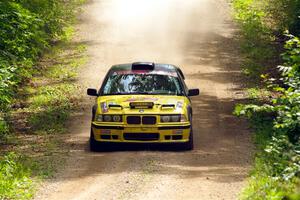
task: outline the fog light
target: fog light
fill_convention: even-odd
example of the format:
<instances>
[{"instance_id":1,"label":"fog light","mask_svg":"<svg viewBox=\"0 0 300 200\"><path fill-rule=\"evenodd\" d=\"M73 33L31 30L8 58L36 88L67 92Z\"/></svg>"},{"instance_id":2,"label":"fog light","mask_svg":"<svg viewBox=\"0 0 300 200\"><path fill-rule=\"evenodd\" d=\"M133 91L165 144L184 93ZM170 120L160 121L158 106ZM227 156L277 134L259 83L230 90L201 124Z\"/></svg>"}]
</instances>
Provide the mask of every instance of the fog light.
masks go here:
<instances>
[{"instance_id":1,"label":"fog light","mask_svg":"<svg viewBox=\"0 0 300 200\"><path fill-rule=\"evenodd\" d=\"M116 122L120 122L121 121L121 117L119 115L115 115L114 117L113 115L113 121Z\"/></svg>"},{"instance_id":2,"label":"fog light","mask_svg":"<svg viewBox=\"0 0 300 200\"><path fill-rule=\"evenodd\" d=\"M162 116L161 119L162 122L170 122L170 116Z\"/></svg>"},{"instance_id":3,"label":"fog light","mask_svg":"<svg viewBox=\"0 0 300 200\"><path fill-rule=\"evenodd\" d=\"M104 121L103 120L103 116L101 115L96 115L95 120L95 121L100 122Z\"/></svg>"}]
</instances>

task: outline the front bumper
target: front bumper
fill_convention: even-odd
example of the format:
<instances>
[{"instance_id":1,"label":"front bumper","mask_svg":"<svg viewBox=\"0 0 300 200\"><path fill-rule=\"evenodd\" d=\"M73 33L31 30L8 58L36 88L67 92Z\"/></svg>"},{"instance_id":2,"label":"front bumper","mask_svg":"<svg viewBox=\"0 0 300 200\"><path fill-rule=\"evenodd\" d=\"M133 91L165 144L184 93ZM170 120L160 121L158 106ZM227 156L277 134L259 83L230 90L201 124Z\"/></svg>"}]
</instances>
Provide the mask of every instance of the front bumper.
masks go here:
<instances>
[{"instance_id":1,"label":"front bumper","mask_svg":"<svg viewBox=\"0 0 300 200\"><path fill-rule=\"evenodd\" d=\"M170 125L158 126L110 126L103 124L92 123L92 133L96 141L103 142L129 143L184 143L189 141L190 132L192 127L189 123L183 124Z\"/></svg>"}]
</instances>

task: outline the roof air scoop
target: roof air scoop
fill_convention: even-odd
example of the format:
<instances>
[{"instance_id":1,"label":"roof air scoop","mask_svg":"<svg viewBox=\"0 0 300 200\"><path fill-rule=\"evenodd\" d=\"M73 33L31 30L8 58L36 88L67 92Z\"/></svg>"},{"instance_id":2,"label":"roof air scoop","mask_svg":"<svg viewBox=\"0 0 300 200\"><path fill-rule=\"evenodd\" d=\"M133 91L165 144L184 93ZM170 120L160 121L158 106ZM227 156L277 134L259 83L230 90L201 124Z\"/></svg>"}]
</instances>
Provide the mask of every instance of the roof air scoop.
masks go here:
<instances>
[{"instance_id":1,"label":"roof air scoop","mask_svg":"<svg viewBox=\"0 0 300 200\"><path fill-rule=\"evenodd\" d=\"M132 70L154 70L155 66L156 65L152 62L136 62L132 64Z\"/></svg>"}]
</instances>

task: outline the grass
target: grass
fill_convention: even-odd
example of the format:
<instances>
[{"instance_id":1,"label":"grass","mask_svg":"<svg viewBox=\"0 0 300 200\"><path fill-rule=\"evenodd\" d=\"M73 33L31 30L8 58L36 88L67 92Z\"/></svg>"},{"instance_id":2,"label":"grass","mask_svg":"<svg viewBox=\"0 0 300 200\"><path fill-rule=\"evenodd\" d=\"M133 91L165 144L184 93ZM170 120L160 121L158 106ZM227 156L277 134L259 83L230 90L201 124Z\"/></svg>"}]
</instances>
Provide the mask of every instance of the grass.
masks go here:
<instances>
[{"instance_id":1,"label":"grass","mask_svg":"<svg viewBox=\"0 0 300 200\"><path fill-rule=\"evenodd\" d=\"M254 166L250 173L250 177L248 180L247 187L243 191L239 199L252 200L271 199L278 200L287 199L285 200L294 199L299 199L287 195L295 192L298 179L289 180L282 178L282 168L286 167L290 161L289 160L291 148L290 150L287 144L286 138L276 138L272 137L273 127L272 121L266 121L266 119L259 116L256 116L251 119L251 123L252 127L255 131L255 134L253 140L255 143L257 150L254 162ZM277 151L277 154L274 154L274 151Z\"/></svg>"},{"instance_id":2,"label":"grass","mask_svg":"<svg viewBox=\"0 0 300 200\"><path fill-rule=\"evenodd\" d=\"M10 152L10 153L2 157L0 163L1 168L0 169L0 199L28 199L32 198L34 191L34 184L30 177L31 173L30 169L24 165L24 161L22 157L12 152Z\"/></svg>"},{"instance_id":3,"label":"grass","mask_svg":"<svg viewBox=\"0 0 300 200\"><path fill-rule=\"evenodd\" d=\"M85 51L86 48L84 44L77 44L73 45L72 42L65 41L57 44L43 56L36 68L36 75L31 79L29 83L19 88L19 98L15 100L8 122L14 130L9 130L15 134L8 134L2 137L5 141L2 145L3 149L1 150L2 156L0 159L0 199L31 199L34 195L39 182L43 180L54 176L57 170L61 168L68 154L68 145L64 143L64 134L66 131L66 123L70 117L71 113L79 109L78 103L82 96L80 86L75 83L78 75L78 69L85 64L86 60ZM9 132L5 121L0 121L0 127L3 133Z\"/></svg>"}]
</instances>

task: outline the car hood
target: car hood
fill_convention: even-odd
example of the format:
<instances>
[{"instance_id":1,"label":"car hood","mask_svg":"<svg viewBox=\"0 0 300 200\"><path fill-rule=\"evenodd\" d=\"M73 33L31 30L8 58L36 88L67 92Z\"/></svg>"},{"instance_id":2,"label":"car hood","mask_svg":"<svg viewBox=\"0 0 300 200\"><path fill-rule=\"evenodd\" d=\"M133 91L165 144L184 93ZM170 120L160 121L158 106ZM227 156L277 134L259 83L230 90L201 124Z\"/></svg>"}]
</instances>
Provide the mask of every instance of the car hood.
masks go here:
<instances>
[{"instance_id":1,"label":"car hood","mask_svg":"<svg viewBox=\"0 0 300 200\"><path fill-rule=\"evenodd\" d=\"M186 109L189 103L188 97L182 96L156 95L115 95L113 96L101 96L97 98L97 103L98 107L97 112L101 114L159 114L166 114L171 113L175 114L184 112L184 109ZM154 105L150 107L133 107L132 104L138 104L147 103Z\"/></svg>"}]
</instances>

